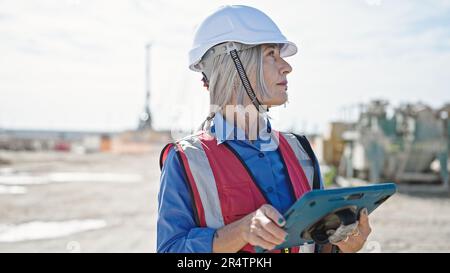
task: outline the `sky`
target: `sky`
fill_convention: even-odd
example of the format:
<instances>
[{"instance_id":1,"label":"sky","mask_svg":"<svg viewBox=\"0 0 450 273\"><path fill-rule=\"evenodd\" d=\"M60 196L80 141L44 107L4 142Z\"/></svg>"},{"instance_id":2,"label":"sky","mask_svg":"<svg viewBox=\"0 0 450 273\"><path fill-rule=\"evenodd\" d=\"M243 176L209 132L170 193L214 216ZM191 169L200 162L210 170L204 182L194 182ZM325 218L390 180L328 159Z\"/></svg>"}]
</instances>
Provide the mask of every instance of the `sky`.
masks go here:
<instances>
[{"instance_id":1,"label":"sky","mask_svg":"<svg viewBox=\"0 0 450 273\"><path fill-rule=\"evenodd\" d=\"M291 129L304 132L326 132L329 122L354 117L356 106L374 99L386 99L394 106L404 103L423 102L437 108L450 101L450 0L341 0L215 1L77 0L0 0L0 128L21 129L118 131L136 128L139 115L144 108L145 88L145 45L152 42L151 61L151 111L155 129L168 130L176 128L191 129L197 127L208 114L208 93L203 87L200 75L189 70L187 55L191 45L195 28L205 17L221 5L230 4L250 5L263 11L273 19L287 38L297 44L300 53L286 59L294 67L289 77L289 103L270 111L274 128L281 130Z\"/></svg>"}]
</instances>

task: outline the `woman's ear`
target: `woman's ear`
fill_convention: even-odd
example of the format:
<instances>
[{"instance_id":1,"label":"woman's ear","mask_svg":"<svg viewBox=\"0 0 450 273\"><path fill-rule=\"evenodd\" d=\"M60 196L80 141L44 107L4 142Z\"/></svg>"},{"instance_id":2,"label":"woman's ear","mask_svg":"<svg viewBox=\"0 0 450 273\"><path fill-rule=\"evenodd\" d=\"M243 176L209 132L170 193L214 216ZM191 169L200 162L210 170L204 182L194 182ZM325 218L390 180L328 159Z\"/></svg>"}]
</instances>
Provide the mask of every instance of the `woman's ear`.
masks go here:
<instances>
[{"instance_id":1,"label":"woman's ear","mask_svg":"<svg viewBox=\"0 0 450 273\"><path fill-rule=\"evenodd\" d=\"M206 90L209 91L209 82L205 74L202 72L203 77L202 77L201 81L203 82L203 86L206 87Z\"/></svg>"}]
</instances>

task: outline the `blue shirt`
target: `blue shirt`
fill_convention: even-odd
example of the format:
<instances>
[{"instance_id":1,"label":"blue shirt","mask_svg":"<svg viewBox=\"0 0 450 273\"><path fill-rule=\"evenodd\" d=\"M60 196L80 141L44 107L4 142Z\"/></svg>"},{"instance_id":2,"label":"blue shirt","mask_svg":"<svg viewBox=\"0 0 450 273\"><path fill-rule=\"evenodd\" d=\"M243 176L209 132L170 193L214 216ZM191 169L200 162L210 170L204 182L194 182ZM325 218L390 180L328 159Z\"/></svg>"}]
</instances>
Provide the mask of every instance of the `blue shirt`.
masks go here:
<instances>
[{"instance_id":1,"label":"blue shirt","mask_svg":"<svg viewBox=\"0 0 450 273\"><path fill-rule=\"evenodd\" d=\"M187 183L183 175L182 168L174 150L171 149L162 169L160 190L158 197L159 202L157 228L157 252L176 252L180 253L199 252L212 252L212 246L215 229L206 227L198 227L195 221L193 210L193 202L190 195ZM226 141L239 155L244 161L253 175L257 183L273 206L282 214L293 204L295 198L290 190L289 180L278 150L271 148L271 129L269 121L265 120L265 126L259 132L259 136L253 143L245 139L244 132L238 127L230 125L218 112L214 119L210 134L215 135L219 146Z\"/></svg>"}]
</instances>

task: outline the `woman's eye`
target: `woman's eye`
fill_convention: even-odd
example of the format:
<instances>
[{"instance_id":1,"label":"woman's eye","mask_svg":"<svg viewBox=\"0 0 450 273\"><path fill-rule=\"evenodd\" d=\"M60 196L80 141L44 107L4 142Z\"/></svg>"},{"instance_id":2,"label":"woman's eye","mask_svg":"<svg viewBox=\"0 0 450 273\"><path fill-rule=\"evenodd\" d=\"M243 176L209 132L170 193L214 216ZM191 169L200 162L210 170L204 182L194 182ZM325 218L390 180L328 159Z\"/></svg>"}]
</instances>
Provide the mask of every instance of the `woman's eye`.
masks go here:
<instances>
[{"instance_id":1,"label":"woman's eye","mask_svg":"<svg viewBox=\"0 0 450 273\"><path fill-rule=\"evenodd\" d=\"M275 54L275 53L272 49L268 54L268 56L274 56Z\"/></svg>"}]
</instances>

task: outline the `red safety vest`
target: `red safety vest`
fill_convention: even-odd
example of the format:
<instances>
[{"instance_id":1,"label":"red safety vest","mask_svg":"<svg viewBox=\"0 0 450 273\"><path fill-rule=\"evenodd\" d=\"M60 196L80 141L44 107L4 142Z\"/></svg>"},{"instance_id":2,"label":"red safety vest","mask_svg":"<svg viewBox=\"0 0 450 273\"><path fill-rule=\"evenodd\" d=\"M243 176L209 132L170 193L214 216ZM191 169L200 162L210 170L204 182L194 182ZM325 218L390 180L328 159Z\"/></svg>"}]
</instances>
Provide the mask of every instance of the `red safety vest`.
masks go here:
<instances>
[{"instance_id":1,"label":"red safety vest","mask_svg":"<svg viewBox=\"0 0 450 273\"><path fill-rule=\"evenodd\" d=\"M171 146L174 147L182 164L194 204L194 215L199 226L204 227L219 228L236 221L258 209L263 205L269 203L258 186L253 176L237 153L225 142L219 145L214 137L202 131L197 134L187 137L165 147L161 154L161 166L167 156ZM295 135L286 133L279 133L274 130L273 135L278 144L278 148L287 172L292 190L296 200L311 189L300 162L303 151ZM254 252L254 247L248 244L240 251L249 252ZM299 247L293 247L289 252L299 252ZM278 250L272 252L288 252L287 250Z\"/></svg>"}]
</instances>

